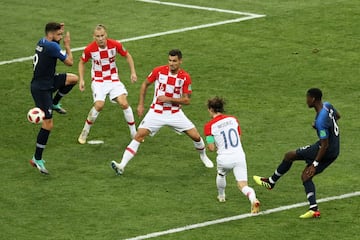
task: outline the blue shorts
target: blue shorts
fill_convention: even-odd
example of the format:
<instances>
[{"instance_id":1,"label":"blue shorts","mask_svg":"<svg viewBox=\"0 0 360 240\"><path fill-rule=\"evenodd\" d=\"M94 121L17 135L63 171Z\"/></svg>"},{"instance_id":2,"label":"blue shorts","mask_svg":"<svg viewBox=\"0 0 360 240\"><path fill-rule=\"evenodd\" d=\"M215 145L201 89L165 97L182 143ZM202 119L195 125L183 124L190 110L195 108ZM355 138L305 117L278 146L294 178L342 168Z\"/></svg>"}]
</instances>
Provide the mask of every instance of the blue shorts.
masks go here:
<instances>
[{"instance_id":1,"label":"blue shorts","mask_svg":"<svg viewBox=\"0 0 360 240\"><path fill-rule=\"evenodd\" d=\"M65 86L66 82L66 73L62 73L64 74L56 74L54 77L54 88L50 89L40 89L35 86L32 83L31 88L31 93L35 103L35 106L38 107L44 111L45 115L45 119L50 119L52 118L53 92Z\"/></svg>"},{"instance_id":2,"label":"blue shorts","mask_svg":"<svg viewBox=\"0 0 360 240\"><path fill-rule=\"evenodd\" d=\"M297 158L296 159L300 160L304 160L308 164L306 165L311 165L315 159L319 150L320 146L320 145L319 141L317 143L298 148L296 151ZM316 168L316 170L315 175L320 173L323 171L331 164L336 160L337 157L329 156L325 155Z\"/></svg>"}]
</instances>

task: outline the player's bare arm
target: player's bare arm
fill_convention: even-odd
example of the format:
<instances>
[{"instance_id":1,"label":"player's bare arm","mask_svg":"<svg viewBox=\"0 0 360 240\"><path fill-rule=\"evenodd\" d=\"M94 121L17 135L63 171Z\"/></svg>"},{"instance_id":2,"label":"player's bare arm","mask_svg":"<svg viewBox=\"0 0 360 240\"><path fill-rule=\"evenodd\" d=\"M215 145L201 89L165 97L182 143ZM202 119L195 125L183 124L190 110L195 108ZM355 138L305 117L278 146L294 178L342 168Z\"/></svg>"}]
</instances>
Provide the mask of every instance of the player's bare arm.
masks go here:
<instances>
[{"instance_id":1,"label":"player's bare arm","mask_svg":"<svg viewBox=\"0 0 360 240\"><path fill-rule=\"evenodd\" d=\"M148 87L152 84L146 80L142 83L140 90L139 99L137 110L138 116L141 117L143 115L144 111L144 105L146 93L148 88Z\"/></svg>"},{"instance_id":2,"label":"player's bare arm","mask_svg":"<svg viewBox=\"0 0 360 240\"><path fill-rule=\"evenodd\" d=\"M156 99L160 102L172 103L175 104L188 105L190 104L191 96L191 94L183 94L181 98L173 98L165 96L160 96Z\"/></svg>"},{"instance_id":3,"label":"player's bare arm","mask_svg":"<svg viewBox=\"0 0 360 240\"><path fill-rule=\"evenodd\" d=\"M208 150L212 152L216 151L216 145L213 143L208 143L207 146Z\"/></svg>"},{"instance_id":4,"label":"player's bare arm","mask_svg":"<svg viewBox=\"0 0 360 240\"><path fill-rule=\"evenodd\" d=\"M137 81L137 76L134 63L133 59L130 53L126 53L128 54L125 56L130 68L131 74L130 79L131 77L131 82L134 83Z\"/></svg>"},{"instance_id":5,"label":"player's bare arm","mask_svg":"<svg viewBox=\"0 0 360 240\"><path fill-rule=\"evenodd\" d=\"M67 57L64 61L64 64L68 66L72 66L73 64L73 56L71 50L70 44L71 40L70 37L70 33L68 32L66 32L66 34L64 38L64 46L66 51Z\"/></svg>"},{"instance_id":6,"label":"player's bare arm","mask_svg":"<svg viewBox=\"0 0 360 240\"><path fill-rule=\"evenodd\" d=\"M336 115L335 113L336 117L335 115L337 121L338 120L341 118L341 117L339 113L339 112L336 111Z\"/></svg>"},{"instance_id":7,"label":"player's bare arm","mask_svg":"<svg viewBox=\"0 0 360 240\"><path fill-rule=\"evenodd\" d=\"M84 91L85 89L85 83L84 79L85 69L85 64L80 58L78 66L79 80L80 78L79 87L80 91Z\"/></svg>"}]
</instances>

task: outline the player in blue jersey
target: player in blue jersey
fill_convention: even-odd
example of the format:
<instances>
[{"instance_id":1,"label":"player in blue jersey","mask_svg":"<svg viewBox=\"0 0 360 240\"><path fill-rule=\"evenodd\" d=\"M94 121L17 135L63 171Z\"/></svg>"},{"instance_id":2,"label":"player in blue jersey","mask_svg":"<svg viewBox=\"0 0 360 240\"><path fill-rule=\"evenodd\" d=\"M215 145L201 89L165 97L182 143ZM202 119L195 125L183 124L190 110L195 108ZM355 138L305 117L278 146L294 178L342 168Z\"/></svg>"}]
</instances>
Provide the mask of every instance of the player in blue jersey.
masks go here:
<instances>
[{"instance_id":1,"label":"player in blue jersey","mask_svg":"<svg viewBox=\"0 0 360 240\"><path fill-rule=\"evenodd\" d=\"M31 83L31 92L36 106L43 110L45 114L45 118L37 137L36 148L34 156L30 161L31 165L37 168L41 173L48 174L48 170L45 168L44 161L42 158L42 154L48 140L50 132L53 127L52 111L54 110L62 114L66 113L59 103L62 97L69 93L78 80L78 76L70 73L56 73L56 67L57 59L61 60L66 66L73 66L73 58L70 46L70 33L67 32L64 39L65 54L61 49L59 44L63 37L64 29L64 24L53 22L51 22L45 25L45 37L41 38L37 44L33 61L33 77ZM55 96L53 98L53 92L56 92Z\"/></svg>"},{"instance_id":2,"label":"player in blue jersey","mask_svg":"<svg viewBox=\"0 0 360 240\"><path fill-rule=\"evenodd\" d=\"M297 160L304 160L307 164L301 176L305 190L306 195L310 205L309 210L304 214L299 217L302 218L309 218L320 217L320 212L316 200L315 186L312 180L313 176L317 175L326 169L331 164L335 161L339 154L340 149L339 132L339 127L336 121L340 119L340 115L336 110L329 102L322 102L322 93L320 89L316 88L312 88L307 91L307 104L309 108L314 108L316 112L315 122L313 126L317 133L319 140L315 143L286 153L283 160L275 171L271 177L267 178L256 176L253 177L256 183L270 189L274 188L275 184L291 167L293 162Z\"/></svg>"}]
</instances>

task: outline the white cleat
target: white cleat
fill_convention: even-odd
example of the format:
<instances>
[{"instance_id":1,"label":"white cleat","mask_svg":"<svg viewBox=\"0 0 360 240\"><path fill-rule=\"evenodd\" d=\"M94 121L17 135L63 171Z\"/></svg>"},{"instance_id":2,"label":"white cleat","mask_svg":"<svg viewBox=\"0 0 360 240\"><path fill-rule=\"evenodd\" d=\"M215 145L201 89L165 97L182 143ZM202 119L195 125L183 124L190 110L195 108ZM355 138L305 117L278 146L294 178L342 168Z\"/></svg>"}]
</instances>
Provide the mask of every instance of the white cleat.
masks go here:
<instances>
[{"instance_id":1,"label":"white cleat","mask_svg":"<svg viewBox=\"0 0 360 240\"><path fill-rule=\"evenodd\" d=\"M225 195L218 195L217 198L220 203L226 202L226 200Z\"/></svg>"},{"instance_id":2,"label":"white cleat","mask_svg":"<svg viewBox=\"0 0 360 240\"><path fill-rule=\"evenodd\" d=\"M84 130L83 129L78 139L78 142L81 144L85 144L86 142L87 137L89 133L88 131Z\"/></svg>"},{"instance_id":3,"label":"white cleat","mask_svg":"<svg viewBox=\"0 0 360 240\"><path fill-rule=\"evenodd\" d=\"M116 172L116 175L122 175L124 172L124 168L121 167L120 164L119 165L116 161L112 161L111 164L112 169Z\"/></svg>"},{"instance_id":4,"label":"white cleat","mask_svg":"<svg viewBox=\"0 0 360 240\"><path fill-rule=\"evenodd\" d=\"M214 166L213 162L206 156L208 155L200 155L200 158L201 160L207 168L213 168Z\"/></svg>"}]
</instances>

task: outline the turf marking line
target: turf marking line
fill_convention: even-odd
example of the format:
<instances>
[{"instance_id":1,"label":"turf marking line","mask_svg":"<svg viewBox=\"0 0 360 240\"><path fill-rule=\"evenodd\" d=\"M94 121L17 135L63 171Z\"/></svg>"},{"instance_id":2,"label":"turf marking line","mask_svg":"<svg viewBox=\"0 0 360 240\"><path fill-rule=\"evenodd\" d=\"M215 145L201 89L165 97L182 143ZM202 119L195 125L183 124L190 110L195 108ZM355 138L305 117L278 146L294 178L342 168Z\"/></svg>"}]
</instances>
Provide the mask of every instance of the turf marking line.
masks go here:
<instances>
[{"instance_id":1,"label":"turf marking line","mask_svg":"<svg viewBox=\"0 0 360 240\"><path fill-rule=\"evenodd\" d=\"M308 202L303 202L295 204L280 207L266 210L262 211L258 214L250 214L250 213L229 217L213 220L195 224L189 225L182 227L175 228L164 231L150 233L148 234L135 237L126 239L124 240L139 240L148 239L165 235L169 235L169 234L181 232L189 230L208 226L228 222L243 219L251 217L255 217L283 211L300 207L308 205ZM341 195L324 198L317 200L318 203L326 202L359 196L360 196L360 191L356 191L358 192L354 192Z\"/></svg>"},{"instance_id":2,"label":"turf marking line","mask_svg":"<svg viewBox=\"0 0 360 240\"><path fill-rule=\"evenodd\" d=\"M199 6L174 3L157 1L149 0L135 0L140 2L156 4L187 8L194 9L210 11L214 11L224 13L234 14L244 16L239 18L227 20L211 23L188 27L161 32L145 35L129 38L117 40L124 43L134 41L168 35L178 33L196 30L207 28L244 21L265 17L267 15L263 15L251 13L236 11L222 9L206 7ZM12 60L0 61L0 66L3 65L32 60L34 56L28 56L30 57L25 57L13 59ZM85 47L79 47L71 49L72 52L81 51L85 49Z\"/></svg>"}]
</instances>

